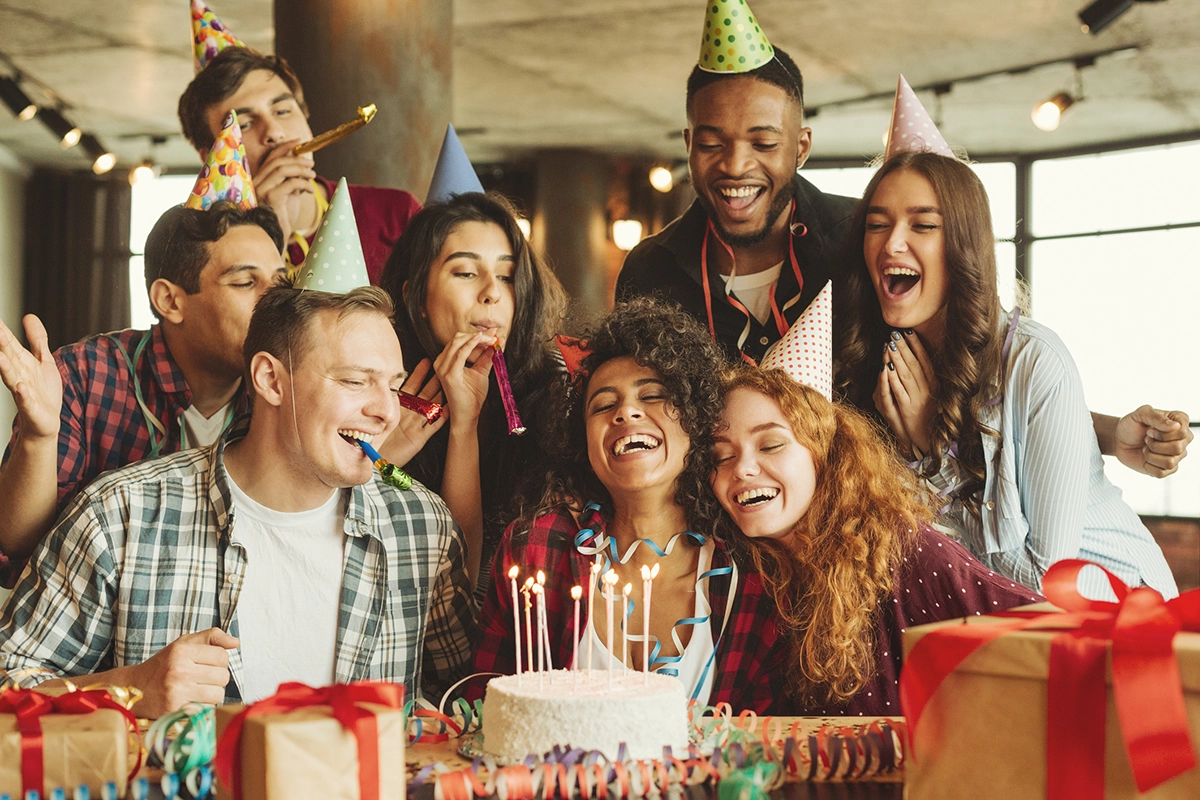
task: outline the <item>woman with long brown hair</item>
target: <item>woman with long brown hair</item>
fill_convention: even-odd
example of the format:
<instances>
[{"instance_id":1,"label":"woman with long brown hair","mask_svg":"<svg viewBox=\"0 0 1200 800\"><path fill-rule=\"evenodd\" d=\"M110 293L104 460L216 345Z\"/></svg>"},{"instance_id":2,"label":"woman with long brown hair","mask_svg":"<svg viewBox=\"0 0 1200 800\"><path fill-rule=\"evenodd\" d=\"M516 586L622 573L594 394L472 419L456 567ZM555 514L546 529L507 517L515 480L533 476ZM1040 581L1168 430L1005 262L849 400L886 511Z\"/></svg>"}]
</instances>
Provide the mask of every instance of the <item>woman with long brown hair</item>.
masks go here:
<instances>
[{"instance_id":1,"label":"woman with long brown hair","mask_svg":"<svg viewBox=\"0 0 1200 800\"><path fill-rule=\"evenodd\" d=\"M946 156L908 152L892 156L874 176L852 220L852 242L861 244L861 256L835 295L842 332L840 390L861 408L875 410L888 425L901 452L941 497L939 521L988 567L1035 589L1049 565L1064 558L1083 558L1103 565L1130 585L1148 584L1169 598L1178 592L1160 548L1106 477L1077 368L1062 341L1048 328L1000 307L989 205L982 183L967 164ZM1099 570L1087 570L1080 590L1100 600L1112 596Z\"/></svg>"},{"instance_id":2,"label":"woman with long brown hair","mask_svg":"<svg viewBox=\"0 0 1200 800\"><path fill-rule=\"evenodd\" d=\"M899 714L898 685L903 630L912 625L1001 610L1040 599L1031 591L985 567L955 542L931 529L928 496L866 417L851 408L831 402L777 370L739 368L724 375L725 404L714 445L712 488L725 512L718 524L718 536L746 553L778 609L788 673L786 697L778 697L772 712L805 715Z\"/></svg>"}]
</instances>

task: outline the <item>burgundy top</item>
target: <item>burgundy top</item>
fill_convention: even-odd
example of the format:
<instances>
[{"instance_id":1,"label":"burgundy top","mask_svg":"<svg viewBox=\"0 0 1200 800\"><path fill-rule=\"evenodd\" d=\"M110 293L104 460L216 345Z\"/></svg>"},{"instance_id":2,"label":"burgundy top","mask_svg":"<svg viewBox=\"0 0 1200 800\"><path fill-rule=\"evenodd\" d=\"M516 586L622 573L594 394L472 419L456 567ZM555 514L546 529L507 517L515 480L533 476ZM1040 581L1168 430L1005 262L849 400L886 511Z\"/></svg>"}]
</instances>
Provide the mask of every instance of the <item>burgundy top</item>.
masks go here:
<instances>
[{"instance_id":1,"label":"burgundy top","mask_svg":"<svg viewBox=\"0 0 1200 800\"><path fill-rule=\"evenodd\" d=\"M395 243L407 226L410 219L421 209L421 205L412 194L402 190L380 187L348 185L350 195L371 285L378 285L383 269ZM298 244L290 243L288 247L289 260L297 265L303 263L304 257ZM323 186L331 199L337 184L319 176L315 179ZM307 237L310 246L316 233Z\"/></svg>"},{"instance_id":2,"label":"burgundy top","mask_svg":"<svg viewBox=\"0 0 1200 800\"><path fill-rule=\"evenodd\" d=\"M837 715L897 716L901 714L898 685L903 651L902 635L909 626L989 613L1045 600L1035 592L987 568L958 543L928 527L921 527L915 549L904 559L892 597L875 612L876 632L876 675L847 704L813 708L802 707L792 699L788 701L788 709L775 712L797 715Z\"/></svg>"}]
</instances>

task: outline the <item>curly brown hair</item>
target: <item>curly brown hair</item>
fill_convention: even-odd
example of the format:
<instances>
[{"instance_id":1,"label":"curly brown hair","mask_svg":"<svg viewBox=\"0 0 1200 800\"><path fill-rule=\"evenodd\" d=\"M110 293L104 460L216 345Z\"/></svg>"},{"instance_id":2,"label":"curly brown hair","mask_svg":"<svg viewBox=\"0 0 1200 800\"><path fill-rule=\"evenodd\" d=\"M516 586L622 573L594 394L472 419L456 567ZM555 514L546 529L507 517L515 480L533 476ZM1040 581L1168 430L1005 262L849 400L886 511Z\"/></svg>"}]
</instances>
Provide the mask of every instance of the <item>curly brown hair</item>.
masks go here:
<instances>
[{"instance_id":1,"label":"curly brown hair","mask_svg":"<svg viewBox=\"0 0 1200 800\"><path fill-rule=\"evenodd\" d=\"M809 708L848 701L875 675L875 613L893 591L898 567L909 547L914 546L917 528L933 519L929 493L881 437L879 426L851 407L826 400L819 392L798 383L781 370L762 370L739 366L722 374L722 388L726 398L734 389L747 388L775 401L800 444L810 452L815 467L816 487L806 512L787 536L774 539L746 537L723 511L715 533L745 550L777 606L792 652L789 691Z\"/></svg>"},{"instance_id":2,"label":"curly brown hair","mask_svg":"<svg viewBox=\"0 0 1200 800\"><path fill-rule=\"evenodd\" d=\"M980 180L966 163L936 154L907 152L894 156L882 165L868 186L851 220L850 239L854 266L843 275L843 285L834 294L839 331L837 390L861 409L874 411L872 395L878 377L879 349L889 334L863 255L867 208L879 184L890 174L907 169L927 179L937 195L943 218L947 280L946 323L942 353L933 360L938 384L938 411L932 422L931 451L924 475L937 474L950 443L957 443L959 463L966 477L954 493L975 516L979 514L979 495L986 481L982 436L996 434L978 421L980 409L1000 390L1003 334L999 327L1002 313L996 283L995 244L987 195Z\"/></svg>"},{"instance_id":3,"label":"curly brown hair","mask_svg":"<svg viewBox=\"0 0 1200 800\"><path fill-rule=\"evenodd\" d=\"M690 444L683 471L675 482L674 500L685 512L689 529L702 533L710 532L720 511L709 485L713 436L720 408L720 387L717 366L725 361L708 332L689 314L676 305L645 297L622 303L582 335L588 353L557 407L566 411L548 423L545 447L553 463L539 507L522 516L526 520L561 503L566 498L599 503L602 515L610 519L613 512L612 497L593 472L588 456L584 407L588 378L603 364L616 358L630 357L640 365L656 370Z\"/></svg>"}]
</instances>

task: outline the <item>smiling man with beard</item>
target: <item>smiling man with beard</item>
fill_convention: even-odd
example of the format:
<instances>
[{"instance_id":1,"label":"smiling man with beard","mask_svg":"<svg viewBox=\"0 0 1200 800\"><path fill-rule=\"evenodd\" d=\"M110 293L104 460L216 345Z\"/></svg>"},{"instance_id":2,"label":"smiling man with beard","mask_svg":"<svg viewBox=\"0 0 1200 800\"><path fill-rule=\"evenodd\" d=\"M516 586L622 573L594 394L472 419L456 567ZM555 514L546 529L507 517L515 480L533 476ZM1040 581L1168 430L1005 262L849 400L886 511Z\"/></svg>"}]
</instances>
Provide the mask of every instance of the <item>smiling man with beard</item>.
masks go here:
<instances>
[{"instance_id":1,"label":"smiling man with beard","mask_svg":"<svg viewBox=\"0 0 1200 800\"><path fill-rule=\"evenodd\" d=\"M208 448L190 450L109 473L83 491L41 545L0 614L0 670L24 672L23 685L90 674L98 683L138 687L145 696L135 709L139 716L156 717L190 703L251 702L273 693L279 682L297 680L317 686L365 679L403 682L409 691L444 689L468 667L474 623L461 534L441 499L419 484L404 492L383 484L355 439L382 440L396 427L401 412L396 393L406 374L386 292L365 286L343 295L279 286L262 295L251 319L244 349L246 379L254 393L252 418Z\"/></svg>"},{"instance_id":2,"label":"smiling man with beard","mask_svg":"<svg viewBox=\"0 0 1200 800\"><path fill-rule=\"evenodd\" d=\"M855 200L823 193L798 174L811 149L811 129L804 126L802 75L793 60L758 31L754 39L743 44L741 30L758 27L744 3L730 3L741 7L708 14L700 63L693 70L687 85L688 128L684 132L696 202L680 217L630 251L617 282L617 299L652 294L680 304L706 327L729 356L759 362L770 345L782 337L826 283L838 273L842 260L843 237ZM715 55L708 40L737 31L739 42ZM741 60L734 70L723 70L723 65Z\"/></svg>"}]
</instances>

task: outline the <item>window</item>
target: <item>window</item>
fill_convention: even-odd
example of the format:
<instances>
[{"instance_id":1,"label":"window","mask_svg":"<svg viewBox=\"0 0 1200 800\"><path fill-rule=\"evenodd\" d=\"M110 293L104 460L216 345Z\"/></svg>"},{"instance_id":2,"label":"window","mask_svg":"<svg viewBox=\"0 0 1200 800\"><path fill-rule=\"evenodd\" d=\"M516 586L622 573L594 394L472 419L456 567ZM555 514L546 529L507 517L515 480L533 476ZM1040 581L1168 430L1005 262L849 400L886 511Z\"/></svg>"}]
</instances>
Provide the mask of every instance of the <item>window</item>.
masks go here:
<instances>
[{"instance_id":1,"label":"window","mask_svg":"<svg viewBox=\"0 0 1200 800\"><path fill-rule=\"evenodd\" d=\"M1200 369L1196 369L1196 316L1200 308L1200 217L1200 141L1033 162L1031 173L1031 247L1029 259L1033 315L1060 335L1076 360L1091 410L1120 415L1145 403L1200 415ZM1105 472L1136 512L1155 515L1200 516L1200 460L1195 447L1176 475L1160 480L1137 474L1108 458Z\"/></svg>"},{"instance_id":2,"label":"window","mask_svg":"<svg viewBox=\"0 0 1200 800\"><path fill-rule=\"evenodd\" d=\"M136 329L147 329L157 321L151 309L146 289L144 267L144 248L149 232L162 214L169 208L185 202L196 179L194 175L169 175L139 182L132 187L131 198L130 249L129 275L131 320L131 326Z\"/></svg>"}]
</instances>

